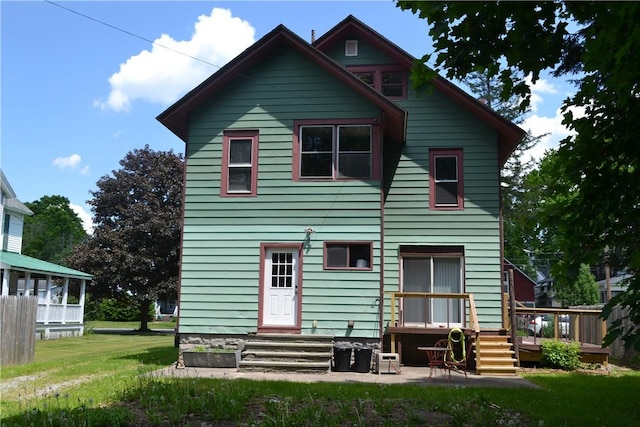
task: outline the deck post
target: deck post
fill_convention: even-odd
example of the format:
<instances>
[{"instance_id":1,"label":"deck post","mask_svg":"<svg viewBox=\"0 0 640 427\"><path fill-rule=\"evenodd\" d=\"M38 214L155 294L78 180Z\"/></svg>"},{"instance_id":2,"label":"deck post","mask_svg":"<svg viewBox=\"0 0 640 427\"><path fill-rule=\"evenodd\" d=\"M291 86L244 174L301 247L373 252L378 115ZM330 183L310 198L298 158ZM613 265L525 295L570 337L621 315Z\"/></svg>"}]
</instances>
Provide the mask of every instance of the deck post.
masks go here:
<instances>
[{"instance_id":1,"label":"deck post","mask_svg":"<svg viewBox=\"0 0 640 427\"><path fill-rule=\"evenodd\" d=\"M391 311L390 316L391 323L391 327L396 327L395 320L396 300L396 296L395 292L391 294L391 302L390 307ZM393 332L391 335L390 333L390 341L391 353L396 353L395 336Z\"/></svg>"},{"instance_id":2,"label":"deck post","mask_svg":"<svg viewBox=\"0 0 640 427\"><path fill-rule=\"evenodd\" d=\"M513 285L514 281L514 269L509 269L509 293L510 321L511 335L512 343L516 357L517 363L517 367L520 367L520 358L518 341L517 332L517 318L516 313L515 294L515 290Z\"/></svg>"}]
</instances>

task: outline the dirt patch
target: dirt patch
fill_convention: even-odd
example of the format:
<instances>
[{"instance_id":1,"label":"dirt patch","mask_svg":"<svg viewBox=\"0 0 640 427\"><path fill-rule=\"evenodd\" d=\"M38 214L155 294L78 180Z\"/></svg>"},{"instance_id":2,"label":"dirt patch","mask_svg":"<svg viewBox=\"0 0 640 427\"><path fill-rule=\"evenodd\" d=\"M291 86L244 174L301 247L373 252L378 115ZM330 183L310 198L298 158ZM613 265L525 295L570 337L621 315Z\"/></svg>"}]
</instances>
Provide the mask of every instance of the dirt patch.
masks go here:
<instances>
[{"instance_id":1,"label":"dirt patch","mask_svg":"<svg viewBox=\"0 0 640 427\"><path fill-rule=\"evenodd\" d=\"M51 373L51 371L47 371L39 374L17 377L0 383L0 391L4 399L11 400L10 396L21 399L30 399L47 396L55 393L65 388L94 380L106 376L102 375L87 376L80 378L59 383L49 384L45 387L35 388L32 384L41 378Z\"/></svg>"}]
</instances>

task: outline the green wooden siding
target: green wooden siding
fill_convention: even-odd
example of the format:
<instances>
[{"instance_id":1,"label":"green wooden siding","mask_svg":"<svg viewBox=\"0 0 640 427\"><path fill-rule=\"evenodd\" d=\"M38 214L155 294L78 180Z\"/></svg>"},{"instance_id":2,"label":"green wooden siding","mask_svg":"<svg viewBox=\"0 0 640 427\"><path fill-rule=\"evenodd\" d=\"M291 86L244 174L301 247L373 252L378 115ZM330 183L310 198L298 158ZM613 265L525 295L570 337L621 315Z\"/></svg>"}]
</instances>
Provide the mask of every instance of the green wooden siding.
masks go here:
<instances>
[{"instance_id":1,"label":"green wooden siding","mask_svg":"<svg viewBox=\"0 0 640 427\"><path fill-rule=\"evenodd\" d=\"M493 130L437 91L427 95L417 96L415 92L409 91L408 99L397 102L409 111L407 141L400 154L395 147L385 147L385 177L390 180L384 208L384 291L395 291L399 290L400 272L399 246L403 245L464 246L464 267L465 291L474 294L481 327L499 327L501 323L501 275L499 209L499 170L497 156L497 136ZM464 184L464 211L435 211L429 209L429 148L463 148ZM387 320L389 310L387 298L385 302Z\"/></svg>"},{"instance_id":2,"label":"green wooden siding","mask_svg":"<svg viewBox=\"0 0 640 427\"><path fill-rule=\"evenodd\" d=\"M379 296L380 268L380 183L376 181L292 182L292 136L294 119L319 119L380 118L380 110L292 49L281 48L252 72L245 73L191 117L190 138L186 149L187 165L180 307L180 333L222 333L243 334L257 330L261 243L289 242L304 245L302 260L303 273L302 292L302 333L348 335L347 321L355 320L352 336L377 337L379 325L378 305L373 304ZM222 134L227 129L259 130L259 148L257 197L220 197ZM373 269L369 271L323 271L323 241L373 241ZM316 231L305 241L307 225ZM317 321L318 329L312 329L313 321Z\"/></svg>"},{"instance_id":3,"label":"green wooden siding","mask_svg":"<svg viewBox=\"0 0 640 427\"><path fill-rule=\"evenodd\" d=\"M339 41L328 50L325 53L335 61L341 65L346 66L371 65L386 65L395 64L395 61L355 35L347 35L344 40L358 40L358 56L345 56L345 41Z\"/></svg>"}]
</instances>

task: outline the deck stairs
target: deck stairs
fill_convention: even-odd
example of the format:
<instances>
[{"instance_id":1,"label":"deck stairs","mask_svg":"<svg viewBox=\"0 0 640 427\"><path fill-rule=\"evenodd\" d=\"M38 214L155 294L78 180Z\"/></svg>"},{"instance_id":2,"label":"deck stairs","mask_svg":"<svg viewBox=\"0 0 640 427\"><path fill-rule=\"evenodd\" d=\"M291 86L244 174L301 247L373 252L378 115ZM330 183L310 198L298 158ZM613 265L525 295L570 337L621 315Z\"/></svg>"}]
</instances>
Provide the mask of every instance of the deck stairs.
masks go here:
<instances>
[{"instance_id":1,"label":"deck stairs","mask_svg":"<svg viewBox=\"0 0 640 427\"><path fill-rule=\"evenodd\" d=\"M238 367L239 371L254 371L265 372L274 371L283 372L326 373L330 371L333 353L333 336L329 335L270 334L257 334L252 336L246 341L242 350Z\"/></svg>"},{"instance_id":2,"label":"deck stairs","mask_svg":"<svg viewBox=\"0 0 640 427\"><path fill-rule=\"evenodd\" d=\"M509 335L499 334L481 331L477 339L474 343L474 351L476 362L476 373L480 375L516 376L518 370L515 352Z\"/></svg>"}]
</instances>

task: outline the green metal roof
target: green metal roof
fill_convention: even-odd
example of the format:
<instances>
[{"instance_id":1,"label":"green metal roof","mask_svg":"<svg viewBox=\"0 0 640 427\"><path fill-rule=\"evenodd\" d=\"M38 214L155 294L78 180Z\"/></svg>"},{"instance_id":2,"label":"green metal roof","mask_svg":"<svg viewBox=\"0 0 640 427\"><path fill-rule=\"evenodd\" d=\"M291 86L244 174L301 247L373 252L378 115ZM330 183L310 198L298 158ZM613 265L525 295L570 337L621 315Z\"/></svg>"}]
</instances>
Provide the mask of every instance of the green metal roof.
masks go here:
<instances>
[{"instance_id":1,"label":"green metal roof","mask_svg":"<svg viewBox=\"0 0 640 427\"><path fill-rule=\"evenodd\" d=\"M27 271L61 276L66 277L89 279L93 277L92 275L66 267L24 255L13 252L1 251L0 254L0 262L3 268L10 268Z\"/></svg>"}]
</instances>

